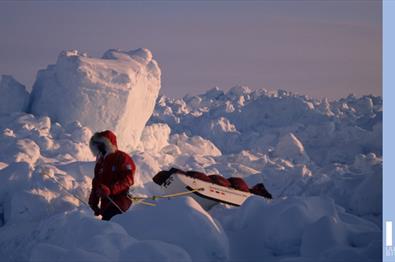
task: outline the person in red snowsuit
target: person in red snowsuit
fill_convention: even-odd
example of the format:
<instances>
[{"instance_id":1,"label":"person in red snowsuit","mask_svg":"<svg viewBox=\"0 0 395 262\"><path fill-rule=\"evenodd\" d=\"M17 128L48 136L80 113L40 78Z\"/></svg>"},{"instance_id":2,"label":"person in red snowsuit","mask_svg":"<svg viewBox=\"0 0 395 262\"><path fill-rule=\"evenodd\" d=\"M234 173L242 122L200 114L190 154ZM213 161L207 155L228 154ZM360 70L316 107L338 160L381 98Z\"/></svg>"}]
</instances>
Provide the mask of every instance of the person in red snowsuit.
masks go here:
<instances>
[{"instance_id":1,"label":"person in red snowsuit","mask_svg":"<svg viewBox=\"0 0 395 262\"><path fill-rule=\"evenodd\" d=\"M136 168L135 163L129 155L119 150L118 149L116 137L114 133L109 130L95 133L90 140L90 148L93 154L96 155L96 164L94 170L94 177L92 181L92 188L89 199L89 204L96 216L102 215L102 220L109 220L116 215L122 213L119 208L124 212L131 206L132 202L128 197L129 187L134 184L134 175ZM112 199L116 204L115 206L111 201Z\"/></svg>"}]
</instances>

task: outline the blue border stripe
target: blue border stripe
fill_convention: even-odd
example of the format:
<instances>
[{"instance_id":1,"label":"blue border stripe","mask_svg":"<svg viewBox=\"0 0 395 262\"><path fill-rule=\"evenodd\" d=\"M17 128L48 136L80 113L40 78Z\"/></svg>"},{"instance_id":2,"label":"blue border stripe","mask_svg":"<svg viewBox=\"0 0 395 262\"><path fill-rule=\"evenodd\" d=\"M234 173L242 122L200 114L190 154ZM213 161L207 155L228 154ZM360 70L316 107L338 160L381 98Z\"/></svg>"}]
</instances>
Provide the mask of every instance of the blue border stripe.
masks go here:
<instances>
[{"instance_id":1,"label":"blue border stripe","mask_svg":"<svg viewBox=\"0 0 395 262\"><path fill-rule=\"evenodd\" d=\"M386 256L386 246L385 221L395 221L395 138L395 76L394 78L395 70L395 1L387 0L383 2L383 99L383 113L384 120L383 137L384 141L383 146L383 225L383 261L395 261L395 256Z\"/></svg>"}]
</instances>

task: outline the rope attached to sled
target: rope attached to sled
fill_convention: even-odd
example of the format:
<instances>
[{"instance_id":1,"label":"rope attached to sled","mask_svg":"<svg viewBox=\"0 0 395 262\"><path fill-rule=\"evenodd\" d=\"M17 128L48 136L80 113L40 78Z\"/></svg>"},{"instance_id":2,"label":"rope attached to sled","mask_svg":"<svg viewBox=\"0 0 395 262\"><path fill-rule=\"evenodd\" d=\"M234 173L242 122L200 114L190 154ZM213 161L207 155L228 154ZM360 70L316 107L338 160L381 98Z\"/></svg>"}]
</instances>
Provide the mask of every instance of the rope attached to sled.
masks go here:
<instances>
[{"instance_id":1,"label":"rope attached to sled","mask_svg":"<svg viewBox=\"0 0 395 262\"><path fill-rule=\"evenodd\" d=\"M154 203L146 202L142 200L144 199L138 199L138 197L134 197L130 195L127 195L127 197L131 200L132 200L135 205L137 204L141 204L149 206L156 206L156 204Z\"/></svg>"},{"instance_id":2,"label":"rope attached to sled","mask_svg":"<svg viewBox=\"0 0 395 262\"><path fill-rule=\"evenodd\" d=\"M203 188L197 188L199 189L195 189L188 191L180 192L172 194L162 195L156 195L145 197L141 197L130 195L127 197L133 201L137 201L137 203L139 203L152 206L156 206L156 204L143 201L146 200L152 200L154 201L158 199L169 199L182 196L188 195L199 191L203 191L205 189Z\"/></svg>"},{"instance_id":3,"label":"rope attached to sled","mask_svg":"<svg viewBox=\"0 0 395 262\"><path fill-rule=\"evenodd\" d=\"M172 194L162 195L156 195L145 197L134 196L130 194L126 196L136 204L143 204L149 206L157 206L155 205L157 204L144 201L145 200L152 200L154 201L158 199L163 199L168 198L166 199L188 195L194 193L198 191L202 191L205 189L203 188L200 188ZM60 186L64 191L80 201L82 203L89 207L89 204L79 196L71 192L61 183L54 177L50 175L48 170L45 170L40 174L47 177ZM125 213L124 212L111 198L107 196L107 198L115 207L121 211L121 213Z\"/></svg>"}]
</instances>

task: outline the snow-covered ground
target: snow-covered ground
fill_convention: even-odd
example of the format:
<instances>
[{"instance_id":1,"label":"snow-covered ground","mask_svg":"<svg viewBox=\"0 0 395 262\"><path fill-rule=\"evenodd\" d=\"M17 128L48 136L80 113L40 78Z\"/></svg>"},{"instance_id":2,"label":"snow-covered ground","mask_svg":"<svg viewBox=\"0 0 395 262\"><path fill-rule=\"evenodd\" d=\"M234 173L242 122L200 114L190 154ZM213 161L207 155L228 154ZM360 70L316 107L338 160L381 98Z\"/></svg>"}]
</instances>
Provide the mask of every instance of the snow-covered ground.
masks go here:
<instances>
[{"instance_id":1,"label":"snow-covered ground","mask_svg":"<svg viewBox=\"0 0 395 262\"><path fill-rule=\"evenodd\" d=\"M263 89L252 91L248 87L236 86L225 92L215 87L201 95L174 99L158 95L160 84L160 70L148 49L129 51L109 50L101 59L89 57L76 51L61 53L56 64L39 73L28 107L26 100L29 96L22 85L9 76L2 77L0 87L0 105L0 261L313 261L381 261L382 212L381 208L382 160L382 98L370 96L356 97L352 96L334 101L292 94L285 91L269 92ZM65 192L51 177L62 183L68 190L84 199L88 199L94 164L88 145L91 134L101 128L114 129L123 141L122 148L131 154L137 165L136 183L132 191L137 195L149 195L161 193L160 188L152 182L152 177L160 170L176 167L229 177L236 176L242 177L251 185L262 181L273 196L273 201L251 196L241 207L218 205L207 212L191 197L158 200L156 206L135 205L125 214L117 216L110 222L102 222L82 203Z\"/></svg>"}]
</instances>

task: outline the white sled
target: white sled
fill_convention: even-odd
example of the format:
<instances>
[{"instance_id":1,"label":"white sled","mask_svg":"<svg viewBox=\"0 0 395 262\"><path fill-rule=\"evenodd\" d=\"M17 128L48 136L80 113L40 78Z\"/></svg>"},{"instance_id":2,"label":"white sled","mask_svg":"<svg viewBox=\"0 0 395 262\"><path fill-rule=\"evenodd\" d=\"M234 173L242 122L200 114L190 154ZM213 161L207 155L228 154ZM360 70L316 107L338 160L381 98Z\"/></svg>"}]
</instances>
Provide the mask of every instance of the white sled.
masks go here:
<instances>
[{"instance_id":1,"label":"white sled","mask_svg":"<svg viewBox=\"0 0 395 262\"><path fill-rule=\"evenodd\" d=\"M251 193L245 192L231 188L222 186L185 175L181 173L175 173L170 175L166 181L161 185L166 194L176 194L180 192L191 191L196 191L190 194L203 208L207 210L219 203L223 203L228 204L235 206L240 206L246 199L252 195Z\"/></svg>"}]
</instances>

